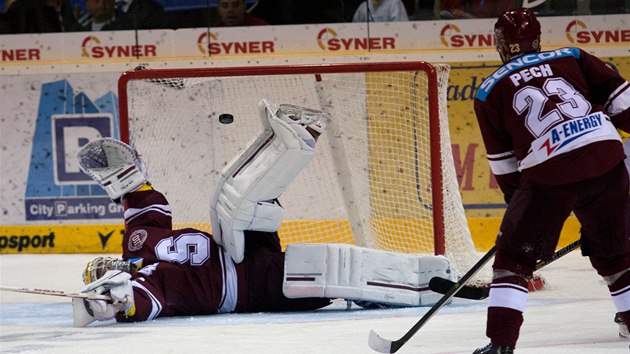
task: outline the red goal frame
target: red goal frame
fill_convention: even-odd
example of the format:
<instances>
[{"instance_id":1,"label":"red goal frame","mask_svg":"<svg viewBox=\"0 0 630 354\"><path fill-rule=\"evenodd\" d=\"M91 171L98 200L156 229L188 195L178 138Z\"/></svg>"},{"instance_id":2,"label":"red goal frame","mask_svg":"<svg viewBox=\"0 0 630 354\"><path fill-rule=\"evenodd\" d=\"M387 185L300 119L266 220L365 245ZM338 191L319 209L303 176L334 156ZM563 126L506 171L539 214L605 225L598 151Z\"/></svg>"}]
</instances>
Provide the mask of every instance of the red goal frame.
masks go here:
<instances>
[{"instance_id":1,"label":"red goal frame","mask_svg":"<svg viewBox=\"0 0 630 354\"><path fill-rule=\"evenodd\" d=\"M341 64L324 64L230 67L133 70L128 71L122 74L118 82L120 137L122 141L129 143L128 102L127 86L131 80L146 80L158 78L201 77L222 77L245 76L311 74L315 75L341 73L404 71L422 71L427 75L430 142L431 158L430 156L432 193L434 246L434 253L440 255L445 254L445 237L443 201L442 189L443 181L441 161L438 76L437 68L432 64L421 61L410 61L408 62L384 62Z\"/></svg>"}]
</instances>

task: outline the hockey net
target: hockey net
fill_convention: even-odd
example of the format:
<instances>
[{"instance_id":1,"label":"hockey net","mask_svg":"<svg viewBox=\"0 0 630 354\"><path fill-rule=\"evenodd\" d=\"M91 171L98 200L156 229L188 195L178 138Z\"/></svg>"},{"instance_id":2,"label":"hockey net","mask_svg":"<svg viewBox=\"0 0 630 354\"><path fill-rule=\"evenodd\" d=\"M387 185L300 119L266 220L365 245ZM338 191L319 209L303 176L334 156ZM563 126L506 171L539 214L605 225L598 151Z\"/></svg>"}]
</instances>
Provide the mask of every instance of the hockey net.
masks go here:
<instances>
[{"instance_id":1,"label":"hockey net","mask_svg":"<svg viewBox=\"0 0 630 354\"><path fill-rule=\"evenodd\" d=\"M221 170L261 130L256 103L264 97L277 104L292 104L325 111L331 115L334 124L319 139L315 158L279 198L286 210L285 219L279 232L283 245L299 242L323 242L350 243L362 246L407 253L444 254L449 257L457 273L462 276L478 258L467 224L457 182L450 143L446 96L449 69L447 65L418 62L399 62L261 67L133 70L125 73L119 81L121 138L135 146L147 164L151 183L165 194L172 206L174 222L177 227L190 226L209 231L209 203ZM226 113L235 117L232 124L220 124L218 117Z\"/></svg>"}]
</instances>

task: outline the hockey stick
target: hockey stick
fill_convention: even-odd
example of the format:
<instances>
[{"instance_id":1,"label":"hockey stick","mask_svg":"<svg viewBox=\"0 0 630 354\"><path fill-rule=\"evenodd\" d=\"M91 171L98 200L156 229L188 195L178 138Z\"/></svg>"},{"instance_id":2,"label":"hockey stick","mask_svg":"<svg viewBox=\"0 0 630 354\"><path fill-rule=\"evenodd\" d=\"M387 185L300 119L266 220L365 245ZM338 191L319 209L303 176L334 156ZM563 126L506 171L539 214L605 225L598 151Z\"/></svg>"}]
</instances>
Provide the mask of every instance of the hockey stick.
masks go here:
<instances>
[{"instance_id":1,"label":"hockey stick","mask_svg":"<svg viewBox=\"0 0 630 354\"><path fill-rule=\"evenodd\" d=\"M394 353L400 349L409 339L423 327L426 322L450 300L451 300L458 291L477 273L482 269L489 260L493 257L496 252L496 248L494 245L467 273L463 275L461 279L435 304L433 306L412 328L399 339L394 341L388 340L380 336L373 330L370 331L368 344L374 350L383 353Z\"/></svg>"},{"instance_id":2,"label":"hockey stick","mask_svg":"<svg viewBox=\"0 0 630 354\"><path fill-rule=\"evenodd\" d=\"M465 286L457 293L456 297L474 300L483 300L489 296L489 286L479 287ZM549 260L541 260L536 263L536 270L538 270L580 247L582 242L578 240L557 251ZM451 280L439 277L433 277L429 283L429 287L432 291L443 294L447 293L454 285L456 283Z\"/></svg>"},{"instance_id":3,"label":"hockey stick","mask_svg":"<svg viewBox=\"0 0 630 354\"><path fill-rule=\"evenodd\" d=\"M35 294L39 295L58 296L63 297L78 298L90 300L100 300L111 301L111 296L94 294L73 292L68 292L57 290L44 289L34 288L22 288L12 287L0 286L0 290L13 292Z\"/></svg>"}]
</instances>

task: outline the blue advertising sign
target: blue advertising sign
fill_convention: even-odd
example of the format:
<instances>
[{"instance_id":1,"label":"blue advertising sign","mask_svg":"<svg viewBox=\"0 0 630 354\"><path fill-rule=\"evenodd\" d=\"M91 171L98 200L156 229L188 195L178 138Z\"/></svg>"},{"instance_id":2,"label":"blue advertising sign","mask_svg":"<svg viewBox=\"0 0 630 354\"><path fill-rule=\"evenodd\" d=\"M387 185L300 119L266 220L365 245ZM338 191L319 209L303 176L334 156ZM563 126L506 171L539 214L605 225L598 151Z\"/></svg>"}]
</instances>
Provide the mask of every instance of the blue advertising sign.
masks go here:
<instances>
[{"instance_id":1,"label":"blue advertising sign","mask_svg":"<svg viewBox=\"0 0 630 354\"><path fill-rule=\"evenodd\" d=\"M46 83L42 85L33 141L25 198L25 210L26 220L73 220L103 218L121 218L123 207L112 202L102 188L89 177L81 172L76 157L78 150L91 140L102 137L119 137L117 96L110 92L93 101L83 93L74 94L74 89L67 80Z\"/></svg>"}]
</instances>

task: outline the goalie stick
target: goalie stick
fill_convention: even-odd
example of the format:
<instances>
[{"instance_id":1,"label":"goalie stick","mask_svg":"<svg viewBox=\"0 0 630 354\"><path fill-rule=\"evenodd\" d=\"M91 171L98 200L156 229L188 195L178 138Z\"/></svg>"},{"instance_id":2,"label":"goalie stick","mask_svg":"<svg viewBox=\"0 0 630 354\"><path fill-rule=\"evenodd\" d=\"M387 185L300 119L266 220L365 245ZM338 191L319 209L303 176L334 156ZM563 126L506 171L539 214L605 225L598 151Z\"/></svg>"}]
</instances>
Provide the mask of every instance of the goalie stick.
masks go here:
<instances>
[{"instance_id":1,"label":"goalie stick","mask_svg":"<svg viewBox=\"0 0 630 354\"><path fill-rule=\"evenodd\" d=\"M98 294L73 292L68 292L57 290L34 288L24 288L0 286L0 290L20 293L24 293L40 295L66 297L72 298L73 312L73 323L74 327L84 327L97 320L89 308L84 300L97 300L110 301L112 300L111 296Z\"/></svg>"},{"instance_id":2,"label":"goalie stick","mask_svg":"<svg viewBox=\"0 0 630 354\"><path fill-rule=\"evenodd\" d=\"M5 291L34 294L40 295L57 296L64 297L77 298L91 300L98 300L111 301L111 297L106 295L102 295L85 293L71 292L67 292L59 290L55 290L34 288L22 288L14 287L0 286L0 290Z\"/></svg>"},{"instance_id":3,"label":"goalie stick","mask_svg":"<svg viewBox=\"0 0 630 354\"><path fill-rule=\"evenodd\" d=\"M368 343L373 350L383 353L394 353L400 349L409 339L423 327L425 323L450 300L451 300L460 289L477 273L482 269L489 260L493 257L496 252L496 248L494 245L467 273L463 275L461 279L436 303L429 310L413 327L398 340L392 341L384 338L379 335L373 330L370 331Z\"/></svg>"},{"instance_id":4,"label":"goalie stick","mask_svg":"<svg viewBox=\"0 0 630 354\"><path fill-rule=\"evenodd\" d=\"M482 300L488 297L490 289L489 286L476 287L472 286L465 286L454 296L472 300ZM557 251L549 260L541 260L536 263L536 270L538 270L580 247L582 242L578 240ZM433 291L438 293L445 294L455 285L455 282L445 278L439 277L433 277L429 283L429 288Z\"/></svg>"}]
</instances>

